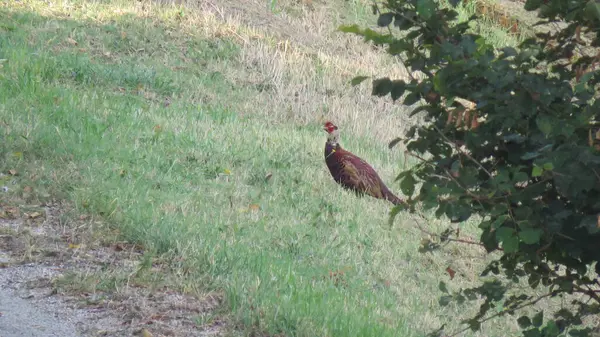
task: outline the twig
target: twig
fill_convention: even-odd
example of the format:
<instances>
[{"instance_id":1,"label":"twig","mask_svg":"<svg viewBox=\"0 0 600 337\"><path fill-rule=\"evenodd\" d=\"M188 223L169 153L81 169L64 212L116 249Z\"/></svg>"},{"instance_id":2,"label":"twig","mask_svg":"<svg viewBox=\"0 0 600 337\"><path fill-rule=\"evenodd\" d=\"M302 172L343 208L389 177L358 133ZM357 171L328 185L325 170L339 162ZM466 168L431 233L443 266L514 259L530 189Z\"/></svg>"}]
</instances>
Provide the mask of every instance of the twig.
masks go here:
<instances>
[{"instance_id":1,"label":"twig","mask_svg":"<svg viewBox=\"0 0 600 337\"><path fill-rule=\"evenodd\" d=\"M521 309L535 304L541 300L547 297L554 295L556 293L553 291L546 294L542 295L536 299L526 303L518 307L502 311L486 318L480 321L479 322L479 323L483 323L497 317L502 316L509 312L513 312ZM470 329L470 327L467 327L456 332L452 333L446 337L453 337L458 335Z\"/></svg>"},{"instance_id":2,"label":"twig","mask_svg":"<svg viewBox=\"0 0 600 337\"><path fill-rule=\"evenodd\" d=\"M445 136L437 126L433 124L434 129L438 132L443 139L454 146L457 151L464 155L479 167L491 178L492 174L480 163L471 156L471 155L460 149L456 143L452 141L446 136Z\"/></svg>"},{"instance_id":3,"label":"twig","mask_svg":"<svg viewBox=\"0 0 600 337\"><path fill-rule=\"evenodd\" d=\"M580 292L589 296L593 299L600 304L600 296L598 295L600 292L600 290L594 290L588 285L586 285L587 289L587 290L582 288L581 286L575 284L574 287Z\"/></svg>"},{"instance_id":4,"label":"twig","mask_svg":"<svg viewBox=\"0 0 600 337\"><path fill-rule=\"evenodd\" d=\"M461 239L456 239L448 237L449 238L445 238L445 240L455 242L459 242L468 244L477 245L485 248L485 246L481 243L473 240ZM417 225L418 229L422 232L431 236L437 237L441 237L441 235L439 234L430 232L423 228L419 222L415 219L414 219ZM425 220L426 220L424 216L420 213L418 213L419 217L420 217Z\"/></svg>"},{"instance_id":5,"label":"twig","mask_svg":"<svg viewBox=\"0 0 600 337\"><path fill-rule=\"evenodd\" d=\"M480 196L475 194L467 189L466 187L462 186L460 182L446 169L445 168L445 172L448 178L449 178L456 183L459 187L463 189L467 195L471 197L479 203L482 208L483 208L483 203L482 205L481 200L489 200L489 198L484 196Z\"/></svg>"}]
</instances>

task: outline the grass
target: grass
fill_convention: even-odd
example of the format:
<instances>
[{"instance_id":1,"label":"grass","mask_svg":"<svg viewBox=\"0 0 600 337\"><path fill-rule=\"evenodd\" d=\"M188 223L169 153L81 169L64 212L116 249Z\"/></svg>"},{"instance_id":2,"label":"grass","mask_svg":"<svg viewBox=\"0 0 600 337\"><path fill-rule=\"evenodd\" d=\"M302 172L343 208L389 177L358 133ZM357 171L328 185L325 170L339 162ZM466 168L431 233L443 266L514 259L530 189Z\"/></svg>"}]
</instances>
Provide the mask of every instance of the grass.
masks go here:
<instances>
[{"instance_id":1,"label":"grass","mask_svg":"<svg viewBox=\"0 0 600 337\"><path fill-rule=\"evenodd\" d=\"M336 120L344 131L343 146L371 162L395 191L399 190L392 177L406 165L401 149L388 150L386 144L409 125L404 106L368 96L370 87L350 88L347 81L356 74L406 76L406 72L392 60L351 36L332 33L340 22L368 21L368 7L360 2L335 2L340 6L311 9L300 4L283 2L249 2L228 14L236 2L197 8L147 2L113 1L106 2L9 0L0 5L0 141L0 171L16 170L22 178L7 194L22 195L23 186L35 186L29 202L43 202L57 197L70 200L79 213L101 215L127 240L143 244L154 257L173 257L173 268L183 270L180 281L189 289L221 289L226 295L226 305L242 334L254 332L292 336L421 336L445 323L456 329L457 319L474 310L462 307L438 307L438 282L449 280L444 270L449 266L458 271L451 288L477 285L478 273L487 258L477 249L458 245L424 255L417 252L423 235L410 218L402 215L392 228L388 226L389 204L368 198L358 198L335 185L323 163L324 134L320 127L325 119ZM267 22L273 33L253 27L243 13L251 13L254 7L278 13ZM511 320L485 326L476 336L504 336L519 329ZM427 225L433 232L446 226L432 219ZM297 32L316 32L313 40ZM277 10L280 5L292 10Z\"/></svg>"},{"instance_id":2,"label":"grass","mask_svg":"<svg viewBox=\"0 0 600 337\"><path fill-rule=\"evenodd\" d=\"M455 9L459 14L457 18L459 21L463 21L474 15L478 17L477 21L471 24L471 28L474 32L482 36L491 44L495 46L506 46L517 47L520 42L532 35L530 31L526 30L526 27L521 27L517 33L511 32L511 29L500 26L500 20L487 13L482 15L478 9L481 5L494 7L495 0L478 0L476 1L470 1L460 2ZM444 1L445 5L450 7L450 4Z\"/></svg>"}]
</instances>

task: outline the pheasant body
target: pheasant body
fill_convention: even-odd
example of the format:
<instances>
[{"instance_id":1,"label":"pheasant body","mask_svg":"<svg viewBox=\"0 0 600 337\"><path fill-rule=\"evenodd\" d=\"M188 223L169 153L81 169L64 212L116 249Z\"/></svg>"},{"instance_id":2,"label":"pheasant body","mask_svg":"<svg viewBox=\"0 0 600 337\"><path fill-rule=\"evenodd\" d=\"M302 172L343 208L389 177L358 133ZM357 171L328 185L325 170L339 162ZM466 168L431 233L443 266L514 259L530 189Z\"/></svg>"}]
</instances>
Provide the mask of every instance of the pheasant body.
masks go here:
<instances>
[{"instance_id":1,"label":"pheasant body","mask_svg":"<svg viewBox=\"0 0 600 337\"><path fill-rule=\"evenodd\" d=\"M399 198L391 192L383 182L377 173L367 162L350 152L343 149L339 144L339 132L333 123L327 122L324 129L329 133L324 152L326 165L335 181L343 187L360 195L366 194L379 199L385 199L396 205L406 202Z\"/></svg>"}]
</instances>

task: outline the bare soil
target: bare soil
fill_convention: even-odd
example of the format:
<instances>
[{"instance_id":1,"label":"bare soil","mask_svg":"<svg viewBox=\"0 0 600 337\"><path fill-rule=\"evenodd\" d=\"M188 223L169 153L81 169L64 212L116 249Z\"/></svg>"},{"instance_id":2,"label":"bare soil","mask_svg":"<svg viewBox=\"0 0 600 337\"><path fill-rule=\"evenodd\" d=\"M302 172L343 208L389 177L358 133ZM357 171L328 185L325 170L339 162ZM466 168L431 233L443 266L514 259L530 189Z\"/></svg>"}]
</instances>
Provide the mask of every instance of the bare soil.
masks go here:
<instances>
[{"instance_id":1,"label":"bare soil","mask_svg":"<svg viewBox=\"0 0 600 337\"><path fill-rule=\"evenodd\" d=\"M135 272L140 270L143 248L120 242L107 244L107 240L99 239L93 222L83 216L76 222L65 222L66 206L58 204L48 205L8 205L5 198L0 198L0 317L0 337L35 336L145 336L223 336L226 330L223 320L213 319L202 324L200 317L211 315L220 307L221 298L220 294L209 294L201 298L170 289L167 285L157 289L136 280ZM114 288L102 287L100 282L114 279L110 275L124 275L131 275L131 284L120 284L115 281ZM106 280L101 277L95 279L92 275L106 275ZM159 268L149 272L161 272ZM106 235L106 228L101 229Z\"/></svg>"}]
</instances>

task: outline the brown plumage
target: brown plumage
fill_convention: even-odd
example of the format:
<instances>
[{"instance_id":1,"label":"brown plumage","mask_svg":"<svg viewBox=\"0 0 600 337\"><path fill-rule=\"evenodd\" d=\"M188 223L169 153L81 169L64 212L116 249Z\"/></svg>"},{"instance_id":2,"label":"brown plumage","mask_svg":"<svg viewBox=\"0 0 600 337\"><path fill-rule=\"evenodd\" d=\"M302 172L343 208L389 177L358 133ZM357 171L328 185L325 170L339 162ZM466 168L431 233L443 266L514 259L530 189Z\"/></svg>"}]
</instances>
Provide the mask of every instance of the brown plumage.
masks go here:
<instances>
[{"instance_id":1,"label":"brown plumage","mask_svg":"<svg viewBox=\"0 0 600 337\"><path fill-rule=\"evenodd\" d=\"M348 151L342 149L339 143L339 131L337 126L330 122L326 122L324 127L324 131L328 132L328 136L324 151L326 164L334 180L345 188L353 191L359 195L366 194L379 199L384 199L389 201L396 205L406 202L399 198L390 191L380 178L374 169L366 162Z\"/></svg>"}]
</instances>

